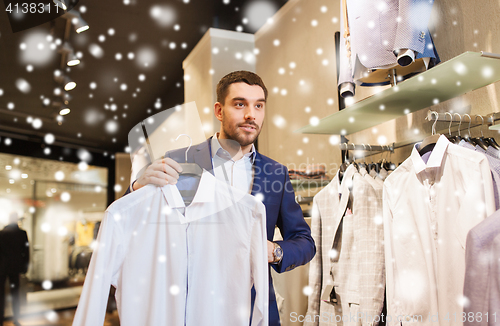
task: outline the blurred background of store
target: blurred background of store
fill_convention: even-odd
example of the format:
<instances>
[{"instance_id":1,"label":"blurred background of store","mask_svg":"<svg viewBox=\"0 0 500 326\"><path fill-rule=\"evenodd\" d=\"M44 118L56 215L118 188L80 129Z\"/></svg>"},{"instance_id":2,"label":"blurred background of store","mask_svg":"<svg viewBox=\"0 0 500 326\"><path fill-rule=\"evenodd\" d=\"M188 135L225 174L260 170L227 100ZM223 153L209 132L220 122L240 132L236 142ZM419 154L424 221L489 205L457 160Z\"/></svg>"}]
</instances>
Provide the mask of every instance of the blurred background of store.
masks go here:
<instances>
[{"instance_id":1,"label":"blurred background of store","mask_svg":"<svg viewBox=\"0 0 500 326\"><path fill-rule=\"evenodd\" d=\"M82 163L78 164L0 153L0 188L6 191L0 198L0 228L7 226L9 213L17 212L19 219L18 225L27 232L30 245L30 264L28 273L21 277L22 298L24 302L22 313L29 314L76 306L91 256L95 238L107 203L108 169ZM6 317L11 315L11 303L8 299L6 309Z\"/></svg>"},{"instance_id":2,"label":"blurred background of store","mask_svg":"<svg viewBox=\"0 0 500 326\"><path fill-rule=\"evenodd\" d=\"M338 136L294 133L297 129L338 111L341 100L337 92L337 73L334 34L340 30L340 0L251 0L183 1L169 2L169 6L144 6L136 0L85 0L76 7L91 27L84 33L68 32L66 19L62 18L24 32L12 33L6 19L0 19L0 182L0 227L5 226L10 211L18 212L21 227L27 231L31 246L31 262L29 270L22 280L24 303L22 307L23 325L69 325L75 310L60 310L77 304L98 225L106 207L123 194L130 181L131 166L127 134L137 123L156 113L195 100L205 135L210 136L219 128L212 115L215 84L227 72L238 69L250 69L262 76L270 92L266 117L258 145L260 152L292 168L301 169L310 164L324 164L330 178L342 161ZM498 18L500 6L496 0L486 0L479 4L465 0L440 0L434 5L431 31L443 63L467 50L500 53ZM430 131L425 109L387 122L382 125L350 135L351 141L368 144L391 144L412 136L424 138ZM433 106L433 110L477 114L499 112L500 82ZM291 311L305 314L307 298L307 265L275 277L276 289L284 298L282 317ZM71 113L60 120L60 111L67 97L53 76L56 69L68 74L79 84L71 93ZM62 54L49 48L58 41L70 41L76 53L82 54L80 66L61 69ZM311 198L327 183L306 180L297 182L296 193L305 198ZM362 100L386 88L359 88L355 100ZM394 161L399 162L408 156L409 146L393 154ZM305 215L311 210L309 201L302 204ZM116 315L109 313L110 325L117 321ZM263 5L251 14L251 4ZM6 316L12 314L7 300ZM447 128L448 123L439 123L439 127ZM163 15L154 16L157 8ZM283 326L290 323L282 318ZM111 300L108 309L114 310Z\"/></svg>"}]
</instances>

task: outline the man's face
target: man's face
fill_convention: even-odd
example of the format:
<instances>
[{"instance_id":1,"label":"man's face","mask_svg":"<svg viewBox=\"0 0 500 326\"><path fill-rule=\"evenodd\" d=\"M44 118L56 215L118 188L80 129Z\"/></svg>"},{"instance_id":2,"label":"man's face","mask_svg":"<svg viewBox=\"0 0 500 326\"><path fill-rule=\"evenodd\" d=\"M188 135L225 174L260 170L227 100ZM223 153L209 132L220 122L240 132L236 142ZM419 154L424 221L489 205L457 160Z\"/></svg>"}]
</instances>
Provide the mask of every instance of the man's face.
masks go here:
<instances>
[{"instance_id":1,"label":"man's face","mask_svg":"<svg viewBox=\"0 0 500 326\"><path fill-rule=\"evenodd\" d=\"M222 123L221 134L222 138L232 139L238 142L242 148L253 143L260 134L265 115L265 97L263 89L257 85L249 85L243 82L231 84L228 89L228 93L226 97L224 106L218 102L215 105L215 113L217 117Z\"/></svg>"}]
</instances>

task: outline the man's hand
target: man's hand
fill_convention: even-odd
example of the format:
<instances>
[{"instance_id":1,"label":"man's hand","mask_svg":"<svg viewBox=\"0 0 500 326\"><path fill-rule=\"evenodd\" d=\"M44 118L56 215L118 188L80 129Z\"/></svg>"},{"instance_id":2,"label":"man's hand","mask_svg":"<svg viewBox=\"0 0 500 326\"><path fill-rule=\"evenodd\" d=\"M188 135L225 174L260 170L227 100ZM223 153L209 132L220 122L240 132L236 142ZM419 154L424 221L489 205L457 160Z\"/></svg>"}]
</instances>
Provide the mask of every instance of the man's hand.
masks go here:
<instances>
[{"instance_id":1,"label":"man's hand","mask_svg":"<svg viewBox=\"0 0 500 326\"><path fill-rule=\"evenodd\" d=\"M150 165L147 168L144 172L133 184L133 190L137 190L149 184L153 184L159 186L164 186L168 184L175 185L179 177L179 173L182 172L182 168L177 162L170 158L164 158L155 161Z\"/></svg>"},{"instance_id":2,"label":"man's hand","mask_svg":"<svg viewBox=\"0 0 500 326\"><path fill-rule=\"evenodd\" d=\"M268 253L268 263L273 263L274 261L274 253L273 255L274 249L274 243L270 241L267 241Z\"/></svg>"}]
</instances>

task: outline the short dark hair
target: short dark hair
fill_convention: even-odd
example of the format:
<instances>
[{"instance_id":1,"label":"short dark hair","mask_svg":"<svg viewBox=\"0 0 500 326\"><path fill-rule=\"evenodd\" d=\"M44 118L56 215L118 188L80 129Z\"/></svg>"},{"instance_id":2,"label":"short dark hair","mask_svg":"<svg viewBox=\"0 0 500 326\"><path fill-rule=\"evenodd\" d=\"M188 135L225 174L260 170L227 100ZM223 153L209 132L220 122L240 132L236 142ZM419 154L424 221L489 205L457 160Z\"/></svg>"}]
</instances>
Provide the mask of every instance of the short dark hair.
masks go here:
<instances>
[{"instance_id":1,"label":"short dark hair","mask_svg":"<svg viewBox=\"0 0 500 326\"><path fill-rule=\"evenodd\" d=\"M227 97L229 86L234 83L244 82L249 85L258 85L263 89L266 101L267 99L268 93L267 89L262 80L258 75L252 72L248 71L235 71L226 75L218 82L216 90L217 98L217 102L218 102L224 105L225 99Z\"/></svg>"}]
</instances>

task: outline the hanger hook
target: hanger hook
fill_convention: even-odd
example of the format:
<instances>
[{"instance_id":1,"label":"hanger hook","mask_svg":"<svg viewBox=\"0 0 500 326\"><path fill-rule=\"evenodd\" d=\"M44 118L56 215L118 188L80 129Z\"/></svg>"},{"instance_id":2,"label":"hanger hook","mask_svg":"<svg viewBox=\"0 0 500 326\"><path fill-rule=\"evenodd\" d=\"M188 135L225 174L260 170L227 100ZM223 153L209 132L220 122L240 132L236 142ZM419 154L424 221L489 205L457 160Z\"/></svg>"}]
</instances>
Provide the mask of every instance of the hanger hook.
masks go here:
<instances>
[{"instance_id":1,"label":"hanger hook","mask_svg":"<svg viewBox=\"0 0 500 326\"><path fill-rule=\"evenodd\" d=\"M458 135L460 138L461 134L461 130L462 116L458 113L454 113L453 117L454 116L457 115L459 116L459 120Z\"/></svg>"},{"instance_id":2,"label":"hanger hook","mask_svg":"<svg viewBox=\"0 0 500 326\"><path fill-rule=\"evenodd\" d=\"M484 119L482 115L477 115L475 116L475 120L476 122L477 118L481 118L482 122L481 123L480 133L481 131L481 137L484 137L483 133Z\"/></svg>"},{"instance_id":3,"label":"hanger hook","mask_svg":"<svg viewBox=\"0 0 500 326\"><path fill-rule=\"evenodd\" d=\"M436 118L432 126L431 133L431 135L435 135L436 134L436 130L435 127L437 123L439 116L438 112L434 111L431 111L431 118L433 113L434 115L435 113Z\"/></svg>"},{"instance_id":4,"label":"hanger hook","mask_svg":"<svg viewBox=\"0 0 500 326\"><path fill-rule=\"evenodd\" d=\"M471 127L471 118L469 114L465 114L463 115L469 117L468 133L468 137L471 138L470 125Z\"/></svg>"},{"instance_id":5,"label":"hanger hook","mask_svg":"<svg viewBox=\"0 0 500 326\"><path fill-rule=\"evenodd\" d=\"M176 138L176 142L179 138L179 137L184 136L188 137L190 141L190 143L185 153L185 163L187 163L187 154L189 150L192 145L192 139L189 135L185 134L181 134Z\"/></svg>"},{"instance_id":6,"label":"hanger hook","mask_svg":"<svg viewBox=\"0 0 500 326\"><path fill-rule=\"evenodd\" d=\"M450 115L450 119L449 130L449 134L451 137L451 127L453 120L453 115L452 117L451 113L447 112L445 112L445 118L446 116L446 115Z\"/></svg>"},{"instance_id":7,"label":"hanger hook","mask_svg":"<svg viewBox=\"0 0 500 326\"><path fill-rule=\"evenodd\" d=\"M370 152L373 152L372 145L370 144L367 145L370 147ZM371 156L371 161L373 164L373 156Z\"/></svg>"}]
</instances>

